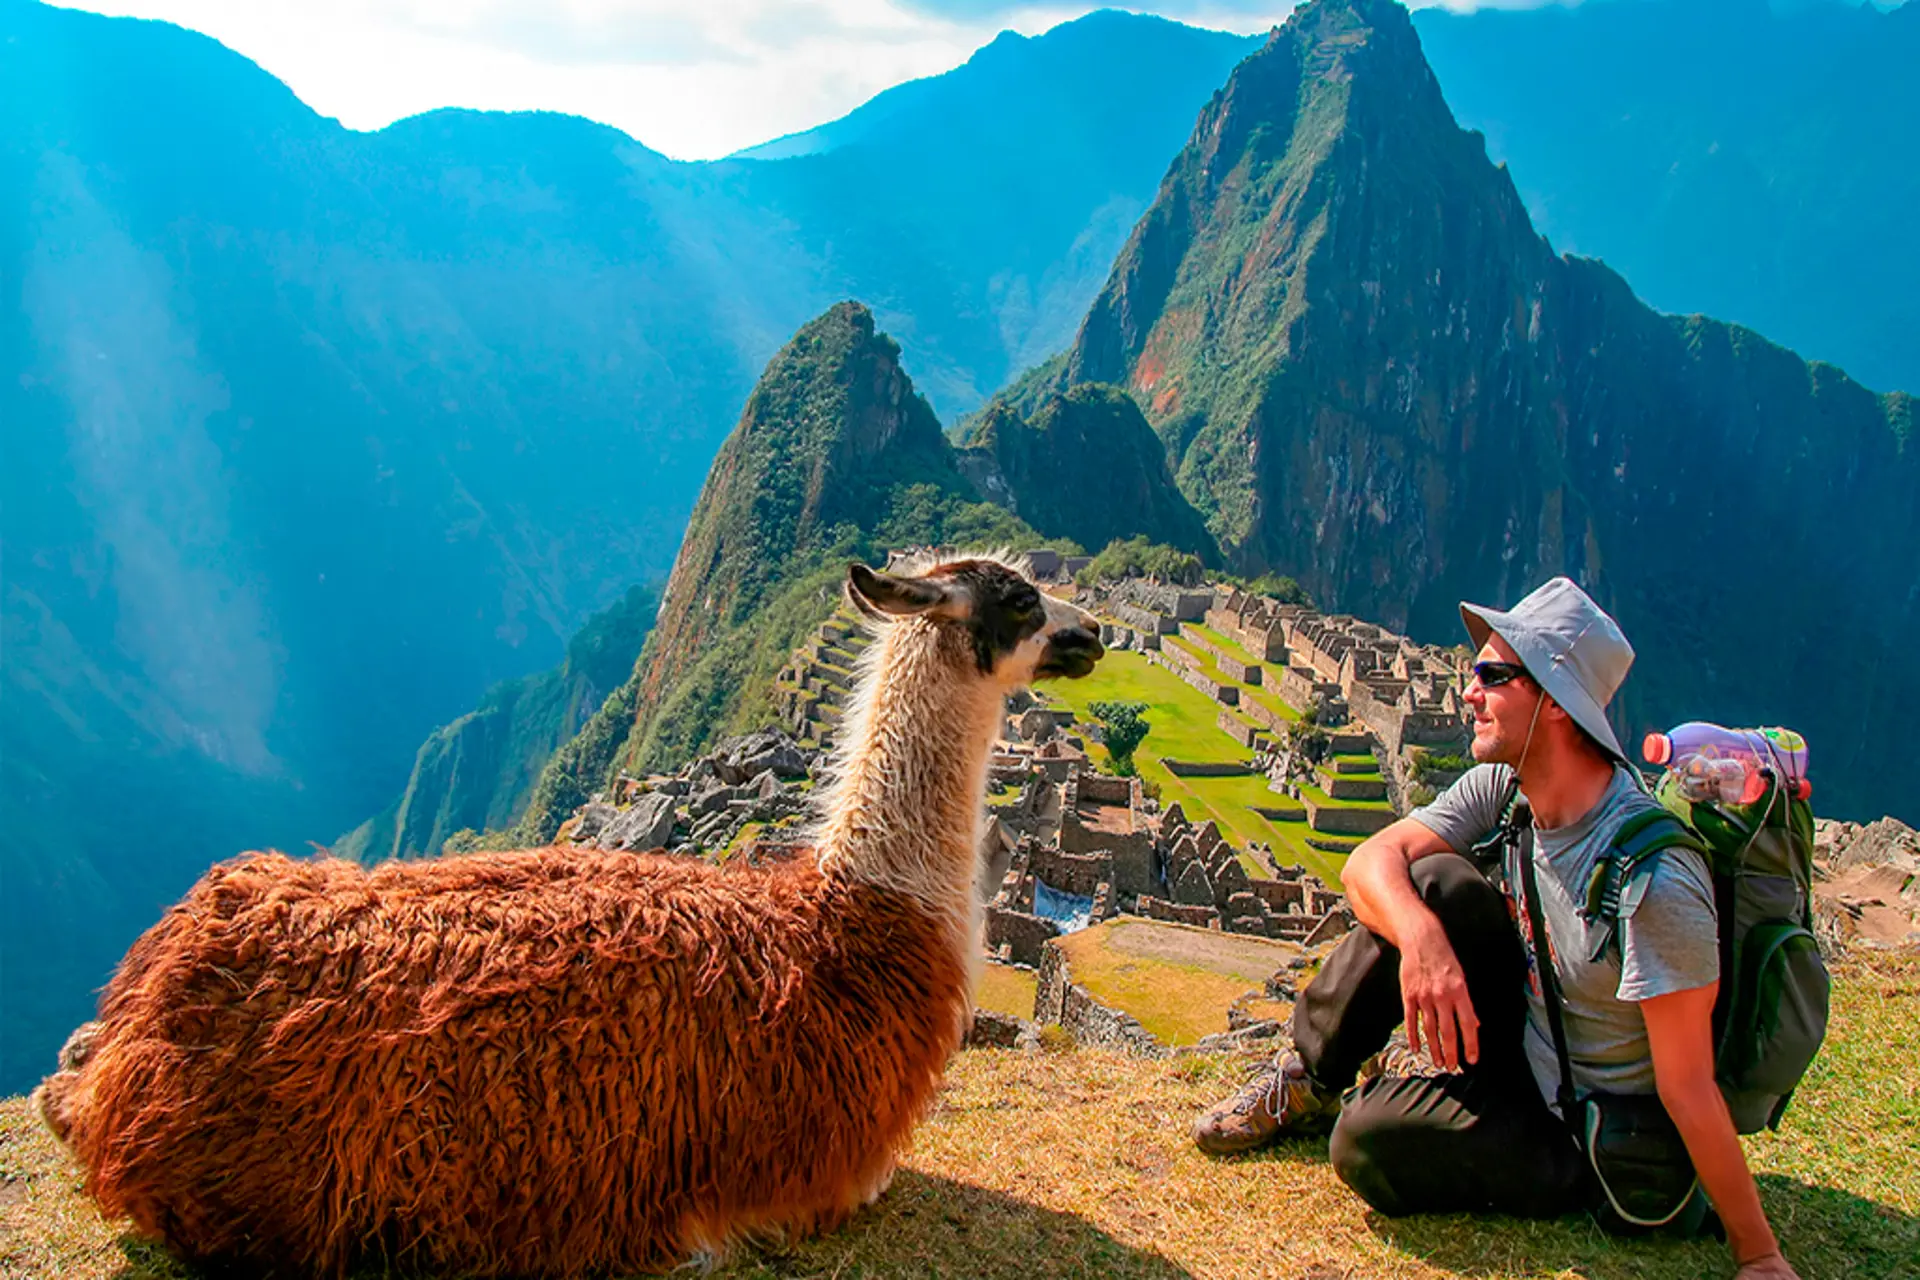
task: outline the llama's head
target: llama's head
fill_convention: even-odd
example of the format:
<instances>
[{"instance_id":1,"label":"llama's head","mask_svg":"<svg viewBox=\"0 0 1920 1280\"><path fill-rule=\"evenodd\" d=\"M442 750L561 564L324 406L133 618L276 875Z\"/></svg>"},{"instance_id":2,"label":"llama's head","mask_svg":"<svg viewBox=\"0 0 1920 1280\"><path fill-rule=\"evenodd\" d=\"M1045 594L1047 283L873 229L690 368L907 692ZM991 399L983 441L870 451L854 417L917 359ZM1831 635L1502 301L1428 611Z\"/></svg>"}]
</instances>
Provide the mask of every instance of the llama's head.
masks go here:
<instances>
[{"instance_id":1,"label":"llama's head","mask_svg":"<svg viewBox=\"0 0 1920 1280\"><path fill-rule=\"evenodd\" d=\"M910 623L924 632L955 665L972 669L1002 691L1026 685L1036 679L1086 676L1104 653L1097 619L1074 606L1046 595L1018 568L997 559L982 557L937 564L911 577L877 572L857 563L849 566L846 593L851 605L872 620Z\"/></svg>"}]
</instances>

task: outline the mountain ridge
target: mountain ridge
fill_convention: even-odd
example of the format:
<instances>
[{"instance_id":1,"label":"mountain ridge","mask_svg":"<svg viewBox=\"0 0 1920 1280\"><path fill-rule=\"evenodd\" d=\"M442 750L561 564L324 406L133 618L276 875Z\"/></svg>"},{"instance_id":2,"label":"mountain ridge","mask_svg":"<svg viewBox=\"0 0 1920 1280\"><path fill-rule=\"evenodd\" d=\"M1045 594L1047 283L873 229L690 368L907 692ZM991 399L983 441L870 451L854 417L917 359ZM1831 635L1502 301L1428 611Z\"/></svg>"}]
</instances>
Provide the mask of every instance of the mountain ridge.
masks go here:
<instances>
[{"instance_id":1,"label":"mountain ridge","mask_svg":"<svg viewBox=\"0 0 1920 1280\"><path fill-rule=\"evenodd\" d=\"M1559 255L1533 230L1512 174L1487 159L1483 139L1456 126L1405 11L1382 0L1313 0L1239 69L1205 109L1063 360L1038 376L1054 390L1090 381L1126 385L1165 444L1181 490L1206 517L1230 568L1295 575L1323 605L1438 641L1455 638L1459 599L1509 603L1551 573L1571 573L1616 611L1643 655L1618 711L1638 731L1693 717L1785 718L1823 748L1835 812L1911 812L1916 796L1870 766L1872 746L1920 711L1920 677L1894 656L1920 642L1920 615L1885 586L1920 581L1910 396L1876 394L1737 325L1654 313L1603 263ZM1753 550L1696 567L1674 556L1700 538ZM1862 673L1860 690L1820 691L1796 674L1834 667ZM1728 650L1726 636L1767 636L1766 644Z\"/></svg>"}]
</instances>

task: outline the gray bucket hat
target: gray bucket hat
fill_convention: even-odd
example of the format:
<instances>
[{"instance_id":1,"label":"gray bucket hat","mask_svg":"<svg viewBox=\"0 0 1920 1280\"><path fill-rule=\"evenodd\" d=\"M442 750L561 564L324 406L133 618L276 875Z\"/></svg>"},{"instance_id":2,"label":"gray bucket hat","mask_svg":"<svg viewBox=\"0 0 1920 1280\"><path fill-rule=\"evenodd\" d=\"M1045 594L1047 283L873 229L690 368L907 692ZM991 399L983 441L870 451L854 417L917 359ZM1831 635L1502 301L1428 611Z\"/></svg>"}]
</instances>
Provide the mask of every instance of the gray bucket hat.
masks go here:
<instances>
[{"instance_id":1,"label":"gray bucket hat","mask_svg":"<svg viewBox=\"0 0 1920 1280\"><path fill-rule=\"evenodd\" d=\"M1600 745L1624 763L1628 759L1606 717L1606 709L1634 662L1634 652L1614 620L1569 578L1555 577L1504 612L1464 602L1460 603L1462 618L1477 651L1486 644L1489 633L1497 634L1511 646L1531 677Z\"/></svg>"}]
</instances>

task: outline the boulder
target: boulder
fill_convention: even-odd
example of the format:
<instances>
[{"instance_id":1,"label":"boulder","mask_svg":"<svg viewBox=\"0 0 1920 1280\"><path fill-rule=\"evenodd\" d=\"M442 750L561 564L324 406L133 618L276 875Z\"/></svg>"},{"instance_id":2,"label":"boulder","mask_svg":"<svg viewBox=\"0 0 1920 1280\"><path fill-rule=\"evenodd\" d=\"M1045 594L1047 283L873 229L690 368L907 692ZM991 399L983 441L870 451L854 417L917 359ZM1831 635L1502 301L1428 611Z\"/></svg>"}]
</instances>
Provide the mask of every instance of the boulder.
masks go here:
<instances>
[{"instance_id":1,"label":"boulder","mask_svg":"<svg viewBox=\"0 0 1920 1280\"><path fill-rule=\"evenodd\" d=\"M1920 834L1895 818L1884 817L1864 825L1845 822L1821 821L1816 823L1815 855L1837 873L1857 867L1885 864L1907 865L1920 857Z\"/></svg>"},{"instance_id":2,"label":"boulder","mask_svg":"<svg viewBox=\"0 0 1920 1280\"><path fill-rule=\"evenodd\" d=\"M697 819L725 809L738 794L735 788L726 785L715 783L696 794L687 806L689 814Z\"/></svg>"},{"instance_id":3,"label":"boulder","mask_svg":"<svg viewBox=\"0 0 1920 1280\"><path fill-rule=\"evenodd\" d=\"M618 811L614 806L597 799L590 802L580 810L572 830L572 837L576 843L587 844L617 816Z\"/></svg>"},{"instance_id":4,"label":"boulder","mask_svg":"<svg viewBox=\"0 0 1920 1280\"><path fill-rule=\"evenodd\" d=\"M598 848L645 851L664 847L672 833L676 817L674 805L675 797L662 792L644 794L631 806L614 814L598 832L593 844Z\"/></svg>"}]
</instances>

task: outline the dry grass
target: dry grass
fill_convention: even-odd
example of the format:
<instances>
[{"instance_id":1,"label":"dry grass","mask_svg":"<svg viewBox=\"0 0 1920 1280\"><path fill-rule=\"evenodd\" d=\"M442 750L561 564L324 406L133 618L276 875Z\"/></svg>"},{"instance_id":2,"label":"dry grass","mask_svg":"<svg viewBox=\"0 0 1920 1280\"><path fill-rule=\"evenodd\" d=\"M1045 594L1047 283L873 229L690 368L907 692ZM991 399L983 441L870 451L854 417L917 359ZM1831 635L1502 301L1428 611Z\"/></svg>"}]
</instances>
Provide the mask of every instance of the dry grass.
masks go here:
<instances>
[{"instance_id":1,"label":"dry grass","mask_svg":"<svg viewBox=\"0 0 1920 1280\"><path fill-rule=\"evenodd\" d=\"M995 963L983 965L975 987L975 1005L982 1009L1030 1020L1034 1017L1037 989L1037 974L1033 971Z\"/></svg>"},{"instance_id":2,"label":"dry grass","mask_svg":"<svg viewBox=\"0 0 1920 1280\"><path fill-rule=\"evenodd\" d=\"M890 1192L846 1229L785 1251L747 1254L715 1274L727 1280L785 1277L1087 1277L1480 1278L1586 1277L1590 1280L1689 1280L1732 1273L1725 1249L1715 1243L1610 1240L1581 1218L1534 1223L1464 1216L1390 1221L1371 1214L1330 1175L1321 1141L1297 1141L1245 1158L1217 1162L1197 1154L1185 1138L1191 1115L1233 1084L1244 1063L1214 1060L1144 1062L1082 1051L1055 1055L971 1050L955 1059L942 1098ZM1914 1158L1920 1127L1913 1063L1920 1023L1920 962L1883 958L1851 965L1838 988L1834 1042L1797 1101L1785 1134L1750 1140L1748 1151L1789 1254L1807 1280L1920 1274L1920 1171ZM0 1103L0 1274L11 1280L175 1280L187 1274L158 1252L123 1240L77 1193L75 1172L27 1116L23 1100Z\"/></svg>"},{"instance_id":3,"label":"dry grass","mask_svg":"<svg viewBox=\"0 0 1920 1280\"><path fill-rule=\"evenodd\" d=\"M1228 1007L1299 953L1297 948L1267 940L1124 917L1059 938L1073 979L1102 1004L1129 1013L1164 1044L1190 1045L1207 1035L1228 1031ZM1154 944L1169 937L1181 940L1177 948Z\"/></svg>"}]
</instances>

